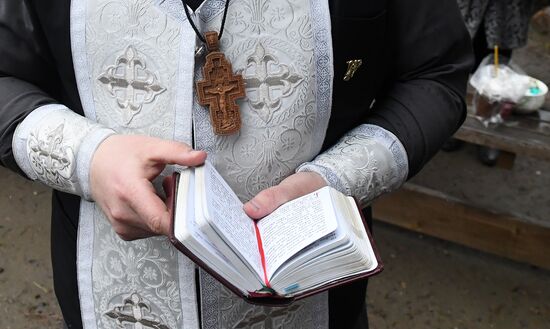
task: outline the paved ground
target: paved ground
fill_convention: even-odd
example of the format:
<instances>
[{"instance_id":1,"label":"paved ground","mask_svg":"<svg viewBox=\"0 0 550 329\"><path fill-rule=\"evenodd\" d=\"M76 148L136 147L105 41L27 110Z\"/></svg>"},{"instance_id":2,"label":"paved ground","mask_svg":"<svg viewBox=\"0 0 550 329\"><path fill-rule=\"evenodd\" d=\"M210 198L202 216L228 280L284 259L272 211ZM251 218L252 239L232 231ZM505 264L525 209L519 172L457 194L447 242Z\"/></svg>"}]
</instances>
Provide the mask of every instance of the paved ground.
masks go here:
<instances>
[{"instance_id":1,"label":"paved ground","mask_svg":"<svg viewBox=\"0 0 550 329\"><path fill-rule=\"evenodd\" d=\"M550 273L478 252L449 243L404 231L387 225L379 224L375 228L375 235L382 253L382 258L386 266L385 271L370 281L368 292L368 303L371 328L380 329L388 328L405 329L477 329L485 328L508 329L550 329Z\"/></svg>"},{"instance_id":2,"label":"paved ground","mask_svg":"<svg viewBox=\"0 0 550 329\"><path fill-rule=\"evenodd\" d=\"M49 243L50 191L41 185L27 181L0 167L0 322L0 329L60 328L61 317L53 292Z\"/></svg>"},{"instance_id":3,"label":"paved ground","mask_svg":"<svg viewBox=\"0 0 550 329\"><path fill-rule=\"evenodd\" d=\"M368 300L371 326L375 328L395 328L410 329L433 328L449 328L550 329L550 272L489 255L451 243L409 232L377 222L374 233L387 268L380 276L372 279L369 288ZM550 163L528 158L518 158L512 171L482 166L476 159L476 150L474 146L467 146L457 153L441 153L414 179L415 183L442 190L450 194L480 205L528 215L532 221L550 227Z\"/></svg>"}]
</instances>

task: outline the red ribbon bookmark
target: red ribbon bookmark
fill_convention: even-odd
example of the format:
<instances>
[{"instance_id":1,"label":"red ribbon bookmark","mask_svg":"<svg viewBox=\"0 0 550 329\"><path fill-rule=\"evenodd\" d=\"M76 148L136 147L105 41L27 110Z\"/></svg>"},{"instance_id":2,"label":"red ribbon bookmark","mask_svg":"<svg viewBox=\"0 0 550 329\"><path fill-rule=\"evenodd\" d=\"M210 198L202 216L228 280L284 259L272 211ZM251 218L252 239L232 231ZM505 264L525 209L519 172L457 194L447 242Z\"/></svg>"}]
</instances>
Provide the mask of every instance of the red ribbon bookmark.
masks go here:
<instances>
[{"instance_id":1,"label":"red ribbon bookmark","mask_svg":"<svg viewBox=\"0 0 550 329\"><path fill-rule=\"evenodd\" d=\"M261 262L264 274L264 279L265 283L268 288L271 288L270 284L268 280L266 268L265 253L264 255L263 245L260 233L258 227L256 223L254 223L255 230L257 239L257 241L259 252L261 258Z\"/></svg>"}]
</instances>

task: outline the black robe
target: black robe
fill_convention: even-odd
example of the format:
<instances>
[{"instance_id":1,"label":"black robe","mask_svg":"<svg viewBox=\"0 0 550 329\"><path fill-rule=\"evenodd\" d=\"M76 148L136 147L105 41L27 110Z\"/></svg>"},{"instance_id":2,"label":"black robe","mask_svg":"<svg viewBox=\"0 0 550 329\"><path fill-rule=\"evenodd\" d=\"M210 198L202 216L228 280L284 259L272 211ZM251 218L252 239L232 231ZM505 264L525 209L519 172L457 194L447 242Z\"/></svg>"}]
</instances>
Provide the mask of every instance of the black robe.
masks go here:
<instances>
[{"instance_id":1,"label":"black robe","mask_svg":"<svg viewBox=\"0 0 550 329\"><path fill-rule=\"evenodd\" d=\"M463 121L466 113L464 98L468 73L472 64L470 41L455 0L330 0L335 72L333 103L324 149L334 144L344 133L363 123L379 125L397 136L406 149L409 162L409 177L414 176L438 150L444 141L455 132ZM81 116L83 112L77 89L71 54L69 23L70 0L0 0L0 164L24 175L15 162L11 146L15 128L28 114L39 106L51 103L62 103ZM70 328L81 328L76 277L76 243L80 197L54 191L52 201L52 257L55 290L65 319ZM364 307L366 282L330 291L330 315L331 328L349 328L366 326ZM343 77L347 68L346 62L352 59L362 59L364 64L351 81L344 82Z\"/></svg>"}]
</instances>

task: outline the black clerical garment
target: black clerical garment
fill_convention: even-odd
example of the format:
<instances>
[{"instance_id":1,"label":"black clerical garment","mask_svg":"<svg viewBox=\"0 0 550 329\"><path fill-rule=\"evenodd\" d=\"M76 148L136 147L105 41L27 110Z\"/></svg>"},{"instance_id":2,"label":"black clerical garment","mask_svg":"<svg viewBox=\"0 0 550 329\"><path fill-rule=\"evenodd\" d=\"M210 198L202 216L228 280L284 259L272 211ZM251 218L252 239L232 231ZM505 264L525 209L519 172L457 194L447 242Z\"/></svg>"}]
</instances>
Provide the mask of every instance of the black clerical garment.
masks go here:
<instances>
[{"instance_id":1,"label":"black clerical garment","mask_svg":"<svg viewBox=\"0 0 550 329\"><path fill-rule=\"evenodd\" d=\"M335 72L334 78L333 103L324 149L330 147L346 132L363 123L379 125L397 136L406 149L409 162L409 177L415 175L462 123L466 113L464 99L467 77L472 61L470 41L456 4L456 0L330 0ZM69 23L70 0L0 0L0 164L22 174L13 157L11 146L15 128L30 112L42 105L60 102L77 113L83 114L76 83L71 54ZM81 327L76 278L76 241L78 221L79 197L54 191L52 202L52 258L55 288L67 325L71 328ZM366 328L364 305L366 282L330 291L330 328ZM363 67L349 82L343 81L348 59L363 59ZM201 0L187 1L197 6Z\"/></svg>"}]
</instances>

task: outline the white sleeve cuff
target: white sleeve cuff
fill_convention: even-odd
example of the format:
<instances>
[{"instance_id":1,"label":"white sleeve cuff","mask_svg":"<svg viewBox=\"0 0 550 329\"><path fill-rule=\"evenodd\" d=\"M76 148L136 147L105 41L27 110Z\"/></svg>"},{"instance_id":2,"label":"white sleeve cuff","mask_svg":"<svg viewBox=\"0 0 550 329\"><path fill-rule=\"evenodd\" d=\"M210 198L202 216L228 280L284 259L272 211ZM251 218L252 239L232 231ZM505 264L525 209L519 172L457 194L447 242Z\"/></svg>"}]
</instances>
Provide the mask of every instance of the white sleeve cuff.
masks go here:
<instances>
[{"instance_id":1,"label":"white sleeve cuff","mask_svg":"<svg viewBox=\"0 0 550 329\"><path fill-rule=\"evenodd\" d=\"M347 195L356 197L361 205L365 206L377 197L400 187L405 181L408 175L408 158L404 147L395 135L379 126L367 124L363 124L349 132L334 146L325 152L317 156L313 161L305 163L297 168L297 172L315 172L321 175L329 185Z\"/></svg>"},{"instance_id":2,"label":"white sleeve cuff","mask_svg":"<svg viewBox=\"0 0 550 329\"><path fill-rule=\"evenodd\" d=\"M114 130L106 128L88 119L73 112L63 105L53 104L39 107L28 115L18 126L13 137L12 146L15 159L20 168L33 180L38 180L55 189L79 195L87 200L91 200L91 194L89 180L89 173L92 157L99 144L111 135L115 134Z\"/></svg>"}]
</instances>

